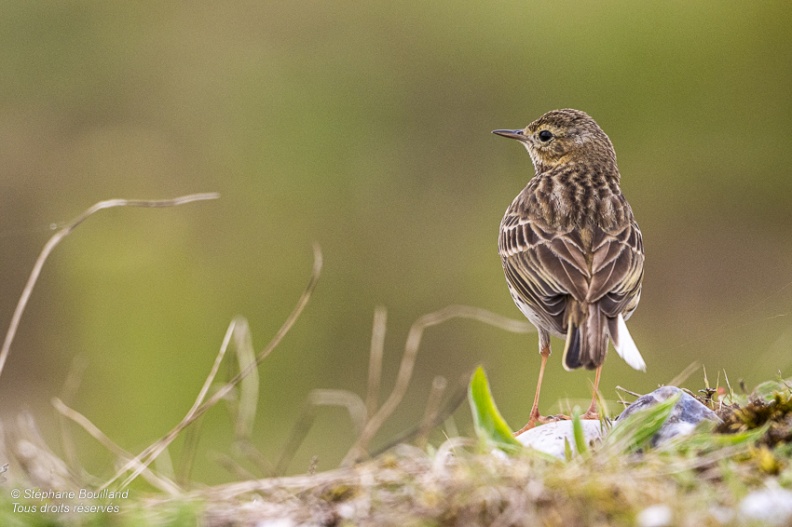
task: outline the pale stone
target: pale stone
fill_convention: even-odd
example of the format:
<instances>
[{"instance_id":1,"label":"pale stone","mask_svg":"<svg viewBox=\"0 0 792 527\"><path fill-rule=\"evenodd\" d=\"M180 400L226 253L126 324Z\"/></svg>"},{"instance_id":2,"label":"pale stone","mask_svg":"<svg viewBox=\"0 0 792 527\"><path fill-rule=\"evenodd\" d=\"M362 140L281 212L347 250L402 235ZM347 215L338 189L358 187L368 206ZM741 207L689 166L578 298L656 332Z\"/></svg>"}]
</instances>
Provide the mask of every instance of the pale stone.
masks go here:
<instances>
[{"instance_id":1,"label":"pale stone","mask_svg":"<svg viewBox=\"0 0 792 527\"><path fill-rule=\"evenodd\" d=\"M572 423L570 419L543 424L526 431L516 437L523 445L557 457L561 459L565 459L565 443L569 443L572 452L576 452ZM599 441L602 436L602 430L600 420L581 420L586 443L590 445Z\"/></svg>"}]
</instances>

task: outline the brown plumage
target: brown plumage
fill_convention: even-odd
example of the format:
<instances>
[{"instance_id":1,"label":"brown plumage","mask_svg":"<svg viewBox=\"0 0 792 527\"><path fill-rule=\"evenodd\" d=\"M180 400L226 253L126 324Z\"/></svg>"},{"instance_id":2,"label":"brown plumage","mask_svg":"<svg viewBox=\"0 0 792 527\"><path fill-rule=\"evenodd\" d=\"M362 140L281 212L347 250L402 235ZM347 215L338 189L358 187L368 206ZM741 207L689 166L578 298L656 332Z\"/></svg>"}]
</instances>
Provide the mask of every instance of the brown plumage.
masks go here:
<instances>
[{"instance_id":1,"label":"brown plumage","mask_svg":"<svg viewBox=\"0 0 792 527\"><path fill-rule=\"evenodd\" d=\"M494 130L496 134L521 141L530 154L536 173L507 210L500 227L499 251L510 292L517 306L538 329L542 365L529 427L539 420L538 399L545 362L550 353L550 334L566 338L563 360L564 367L569 370L581 367L596 369L595 396L587 415L596 416L596 390L609 341L613 341L617 352L634 368L644 370L645 365L624 324L637 306L640 298L644 258L642 236L631 209L620 189L620 176L612 143L593 119L582 111L567 109L548 112L522 130Z\"/></svg>"}]
</instances>

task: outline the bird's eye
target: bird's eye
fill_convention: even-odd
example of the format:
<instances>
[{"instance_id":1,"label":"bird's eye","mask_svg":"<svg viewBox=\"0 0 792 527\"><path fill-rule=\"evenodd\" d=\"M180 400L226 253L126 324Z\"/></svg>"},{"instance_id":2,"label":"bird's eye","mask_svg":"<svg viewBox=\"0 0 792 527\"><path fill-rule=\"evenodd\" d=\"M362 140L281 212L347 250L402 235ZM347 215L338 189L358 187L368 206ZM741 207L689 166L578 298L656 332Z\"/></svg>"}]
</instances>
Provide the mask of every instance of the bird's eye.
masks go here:
<instances>
[{"instance_id":1,"label":"bird's eye","mask_svg":"<svg viewBox=\"0 0 792 527\"><path fill-rule=\"evenodd\" d=\"M547 142L553 138L553 133L547 130L543 130L539 132L538 137L542 142Z\"/></svg>"}]
</instances>

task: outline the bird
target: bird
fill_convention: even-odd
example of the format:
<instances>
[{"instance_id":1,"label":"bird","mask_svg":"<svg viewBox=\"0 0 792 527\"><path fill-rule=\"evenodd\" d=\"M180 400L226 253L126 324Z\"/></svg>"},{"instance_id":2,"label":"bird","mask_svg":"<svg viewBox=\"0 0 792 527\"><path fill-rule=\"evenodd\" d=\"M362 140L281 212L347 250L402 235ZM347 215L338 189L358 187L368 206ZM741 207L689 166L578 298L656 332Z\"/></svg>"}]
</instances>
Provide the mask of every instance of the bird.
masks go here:
<instances>
[{"instance_id":1,"label":"bird","mask_svg":"<svg viewBox=\"0 0 792 527\"><path fill-rule=\"evenodd\" d=\"M620 188L620 176L613 143L592 117L580 110L560 109L547 112L523 129L497 129L491 133L518 141L528 150L535 174L507 209L500 225L498 249L510 294L517 307L537 329L541 361L535 395L529 421L517 434L556 418L542 416L539 411L539 399L545 367L551 352L550 335L564 338L563 365L567 372L579 368L596 370L591 404L582 418L598 419L597 400L601 372L610 340L618 354L634 369L645 371L646 364L625 324L639 304L644 272L644 251L642 233Z\"/></svg>"}]
</instances>

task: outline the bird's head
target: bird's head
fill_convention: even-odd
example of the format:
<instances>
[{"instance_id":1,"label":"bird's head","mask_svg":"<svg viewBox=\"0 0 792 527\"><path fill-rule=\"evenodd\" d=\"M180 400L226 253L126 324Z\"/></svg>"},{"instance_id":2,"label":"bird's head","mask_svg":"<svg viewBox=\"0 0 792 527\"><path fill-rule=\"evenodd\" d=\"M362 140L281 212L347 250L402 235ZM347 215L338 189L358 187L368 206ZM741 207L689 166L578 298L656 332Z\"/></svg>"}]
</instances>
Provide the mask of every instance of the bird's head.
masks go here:
<instances>
[{"instance_id":1,"label":"bird's head","mask_svg":"<svg viewBox=\"0 0 792 527\"><path fill-rule=\"evenodd\" d=\"M537 173L543 172L557 166L578 161L590 163L612 163L615 168L616 158L612 144L608 137L595 121L585 112L572 109L552 110L546 113L523 129L505 129L493 130L494 134L520 141L529 152Z\"/></svg>"}]
</instances>

